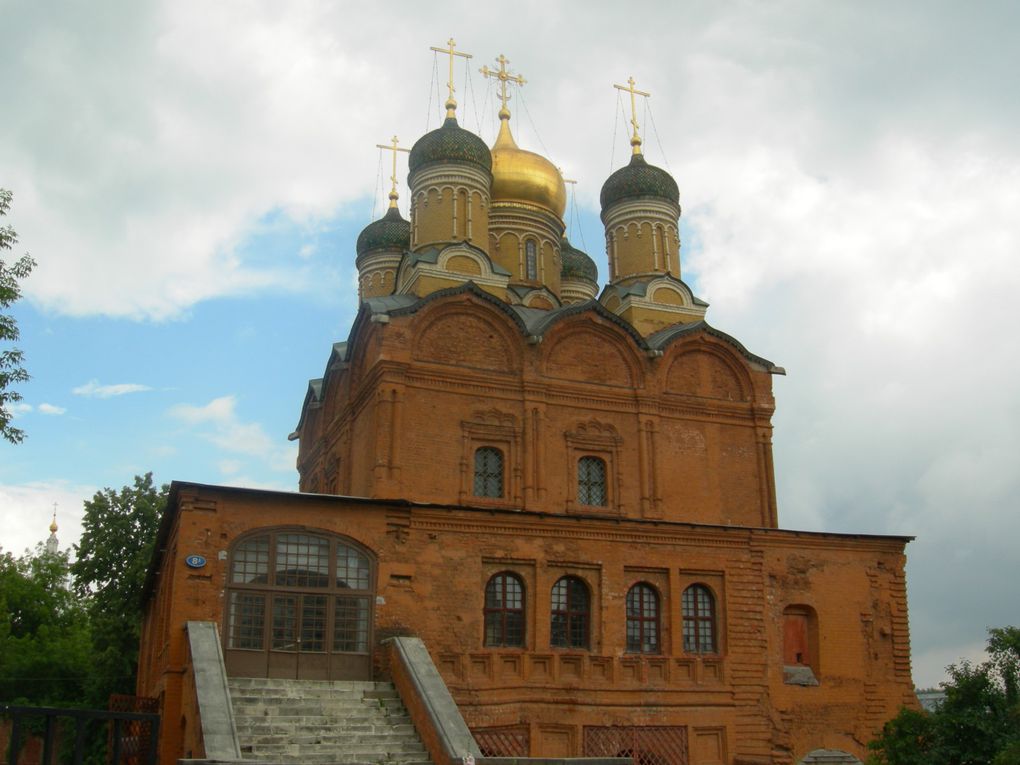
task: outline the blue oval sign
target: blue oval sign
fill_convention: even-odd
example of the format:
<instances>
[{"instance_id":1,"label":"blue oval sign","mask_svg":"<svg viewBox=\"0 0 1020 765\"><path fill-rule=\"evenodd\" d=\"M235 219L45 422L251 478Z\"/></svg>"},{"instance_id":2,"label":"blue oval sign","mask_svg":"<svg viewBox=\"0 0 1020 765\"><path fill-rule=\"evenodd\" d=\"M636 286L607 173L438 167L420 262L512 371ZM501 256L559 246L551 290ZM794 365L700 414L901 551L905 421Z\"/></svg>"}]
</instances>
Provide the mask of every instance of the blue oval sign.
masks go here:
<instances>
[{"instance_id":1,"label":"blue oval sign","mask_svg":"<svg viewBox=\"0 0 1020 765\"><path fill-rule=\"evenodd\" d=\"M185 562L188 567L195 568L203 568L206 564L206 558L200 555L190 555L185 558Z\"/></svg>"}]
</instances>

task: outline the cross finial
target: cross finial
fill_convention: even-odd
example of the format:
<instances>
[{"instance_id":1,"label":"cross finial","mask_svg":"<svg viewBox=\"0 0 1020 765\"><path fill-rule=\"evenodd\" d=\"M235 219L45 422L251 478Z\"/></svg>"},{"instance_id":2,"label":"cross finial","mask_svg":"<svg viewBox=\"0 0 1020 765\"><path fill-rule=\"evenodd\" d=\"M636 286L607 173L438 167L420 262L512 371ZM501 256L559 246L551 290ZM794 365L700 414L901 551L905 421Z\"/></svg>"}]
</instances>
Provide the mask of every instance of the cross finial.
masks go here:
<instances>
[{"instance_id":1,"label":"cross finial","mask_svg":"<svg viewBox=\"0 0 1020 765\"><path fill-rule=\"evenodd\" d=\"M631 76L628 80L628 86L614 84L615 88L630 93L631 107L631 123L633 130L631 141L633 155L641 154L640 146L642 142L638 132L639 127L636 116L636 105L635 96L638 95L645 97L650 97L650 93L640 91L635 89L635 79Z\"/></svg>"},{"instance_id":2,"label":"cross finial","mask_svg":"<svg viewBox=\"0 0 1020 765\"><path fill-rule=\"evenodd\" d=\"M472 55L461 52L455 50L455 40L451 37L447 43L448 48L440 48L432 46L430 49L436 52L445 54L449 56L448 99L445 104L447 111L447 118L451 118L455 117L455 111L457 103L454 97L454 57L459 56L468 59L472 58Z\"/></svg>"},{"instance_id":3,"label":"cross finial","mask_svg":"<svg viewBox=\"0 0 1020 765\"><path fill-rule=\"evenodd\" d=\"M397 200L399 196L397 192L397 180L396 171L397 153L402 152L409 153L409 149L403 148L398 146L399 141L396 135L393 135L390 145L376 144L377 148L387 150L392 152L392 159L391 188L389 195L390 203L389 208L397 208Z\"/></svg>"},{"instance_id":4,"label":"cross finial","mask_svg":"<svg viewBox=\"0 0 1020 765\"><path fill-rule=\"evenodd\" d=\"M500 90L500 97L502 105L499 113L500 119L505 119L509 118L509 111L507 107L507 102L510 98L507 92L507 82L513 82L522 87L527 82L522 76L514 74L508 71L508 66L510 62L503 54L500 54L497 59L499 67L498 71L490 69L486 66L481 67L480 72L486 77L494 77L499 80Z\"/></svg>"}]
</instances>

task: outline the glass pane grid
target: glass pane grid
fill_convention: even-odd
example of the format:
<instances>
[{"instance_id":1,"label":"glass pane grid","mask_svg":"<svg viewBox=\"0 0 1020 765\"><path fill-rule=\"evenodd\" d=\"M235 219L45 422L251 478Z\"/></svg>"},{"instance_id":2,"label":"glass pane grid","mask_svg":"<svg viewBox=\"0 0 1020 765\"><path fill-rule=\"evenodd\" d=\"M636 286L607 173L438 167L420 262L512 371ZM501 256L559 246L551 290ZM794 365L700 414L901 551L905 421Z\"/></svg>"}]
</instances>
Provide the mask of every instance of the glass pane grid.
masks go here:
<instances>
[{"instance_id":1,"label":"glass pane grid","mask_svg":"<svg viewBox=\"0 0 1020 765\"><path fill-rule=\"evenodd\" d=\"M244 542L234 550L231 581L235 583L266 583L269 564L269 536L261 536Z\"/></svg>"},{"instance_id":2,"label":"glass pane grid","mask_svg":"<svg viewBox=\"0 0 1020 765\"><path fill-rule=\"evenodd\" d=\"M367 598L342 596L335 599L334 630L333 651L366 653L368 651L369 611Z\"/></svg>"},{"instance_id":3,"label":"glass pane grid","mask_svg":"<svg viewBox=\"0 0 1020 765\"><path fill-rule=\"evenodd\" d=\"M263 649L265 614L265 596L256 594L233 592L230 599L229 618L229 647L240 649Z\"/></svg>"},{"instance_id":4,"label":"glass pane grid","mask_svg":"<svg viewBox=\"0 0 1020 765\"><path fill-rule=\"evenodd\" d=\"M273 650L292 651L297 651L296 629L297 621L297 598L292 596L274 596L273 601L272 628L272 646Z\"/></svg>"},{"instance_id":5,"label":"glass pane grid","mask_svg":"<svg viewBox=\"0 0 1020 765\"><path fill-rule=\"evenodd\" d=\"M603 506L607 505L605 478L605 463L601 458L587 456L580 459L578 463L578 501L582 504L597 506Z\"/></svg>"},{"instance_id":6,"label":"glass pane grid","mask_svg":"<svg viewBox=\"0 0 1020 765\"><path fill-rule=\"evenodd\" d=\"M504 478L503 461L503 454L497 449L490 447L482 447L475 451L474 496L498 498L503 496L503 482Z\"/></svg>"},{"instance_id":7,"label":"glass pane grid","mask_svg":"<svg viewBox=\"0 0 1020 765\"><path fill-rule=\"evenodd\" d=\"M361 590L369 590L370 582L370 568L368 558L364 554L352 547L338 543L336 559L337 563L336 578L337 587Z\"/></svg>"},{"instance_id":8,"label":"glass pane grid","mask_svg":"<svg viewBox=\"0 0 1020 765\"><path fill-rule=\"evenodd\" d=\"M304 534L281 534L277 536L276 551L276 570L275 583L281 586L304 587L328 587L329 557L329 543L326 539Z\"/></svg>"}]
</instances>

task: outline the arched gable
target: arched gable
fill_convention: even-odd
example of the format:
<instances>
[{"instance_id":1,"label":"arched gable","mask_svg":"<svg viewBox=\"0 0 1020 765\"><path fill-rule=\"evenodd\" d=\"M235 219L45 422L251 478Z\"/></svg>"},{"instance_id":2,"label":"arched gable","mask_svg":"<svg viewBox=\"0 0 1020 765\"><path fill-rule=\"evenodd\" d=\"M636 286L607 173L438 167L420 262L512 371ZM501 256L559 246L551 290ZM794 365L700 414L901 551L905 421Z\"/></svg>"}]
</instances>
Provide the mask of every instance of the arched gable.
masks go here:
<instances>
[{"instance_id":1,"label":"arched gable","mask_svg":"<svg viewBox=\"0 0 1020 765\"><path fill-rule=\"evenodd\" d=\"M436 304L425 309L416 319L413 334L415 341L412 352L413 358L420 361L509 373L518 367L520 336L504 316L498 314L486 303L468 298L455 303Z\"/></svg>"},{"instance_id":2,"label":"arched gable","mask_svg":"<svg viewBox=\"0 0 1020 765\"><path fill-rule=\"evenodd\" d=\"M695 344L684 344L674 348L670 355L672 359L667 362L664 389L670 393L724 401L745 402L750 399L753 386L744 364L726 349L717 345L702 342Z\"/></svg>"},{"instance_id":3,"label":"arched gable","mask_svg":"<svg viewBox=\"0 0 1020 765\"><path fill-rule=\"evenodd\" d=\"M591 316L582 314L556 324L549 332L549 336L544 344L543 367L545 376L558 379L631 388L643 386L641 367L635 356L632 339L614 327L596 323Z\"/></svg>"}]
</instances>

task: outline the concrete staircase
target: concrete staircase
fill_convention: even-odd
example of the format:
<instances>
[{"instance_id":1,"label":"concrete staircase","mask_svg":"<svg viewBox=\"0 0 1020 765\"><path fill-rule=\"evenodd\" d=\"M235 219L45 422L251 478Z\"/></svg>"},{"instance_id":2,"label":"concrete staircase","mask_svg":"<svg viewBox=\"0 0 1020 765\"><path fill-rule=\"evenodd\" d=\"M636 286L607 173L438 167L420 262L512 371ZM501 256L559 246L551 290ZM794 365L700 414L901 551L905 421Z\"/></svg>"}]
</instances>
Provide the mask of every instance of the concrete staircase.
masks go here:
<instances>
[{"instance_id":1,"label":"concrete staircase","mask_svg":"<svg viewBox=\"0 0 1020 765\"><path fill-rule=\"evenodd\" d=\"M388 683L345 681L305 681L274 679L229 678L229 686L238 741L243 759L265 762L319 765L432 765L393 686Z\"/></svg>"}]
</instances>

